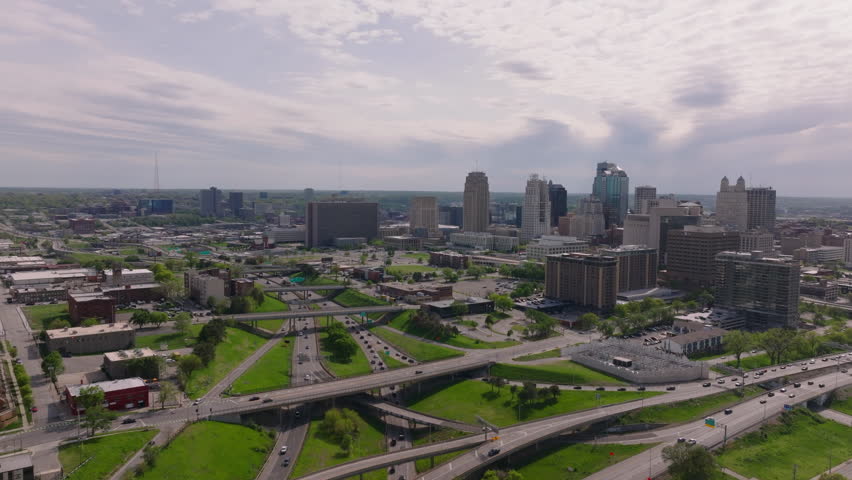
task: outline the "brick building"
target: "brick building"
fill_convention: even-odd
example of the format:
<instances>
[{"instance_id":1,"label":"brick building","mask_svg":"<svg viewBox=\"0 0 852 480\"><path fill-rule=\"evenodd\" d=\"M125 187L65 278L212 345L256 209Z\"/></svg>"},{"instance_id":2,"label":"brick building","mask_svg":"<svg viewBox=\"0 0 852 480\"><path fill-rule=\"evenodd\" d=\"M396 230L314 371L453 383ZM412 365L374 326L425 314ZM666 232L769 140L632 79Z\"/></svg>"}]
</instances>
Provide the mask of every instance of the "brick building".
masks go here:
<instances>
[{"instance_id":1,"label":"brick building","mask_svg":"<svg viewBox=\"0 0 852 480\"><path fill-rule=\"evenodd\" d=\"M581 253L568 253L570 254L555 255L546 257L545 270L545 296L559 300L585 306L589 306L602 311L609 311L615 306L618 286L617 261L616 257Z\"/></svg>"},{"instance_id":2,"label":"brick building","mask_svg":"<svg viewBox=\"0 0 852 480\"><path fill-rule=\"evenodd\" d=\"M85 412L84 408L78 408L77 401L82 389L88 387L97 387L104 391L105 397L105 406L111 410L124 410L147 407L149 403L149 388L142 379L137 377L89 384L72 385L66 386L64 396L72 415Z\"/></svg>"},{"instance_id":3,"label":"brick building","mask_svg":"<svg viewBox=\"0 0 852 480\"><path fill-rule=\"evenodd\" d=\"M115 323L116 299L107 295L102 292L95 292L93 293L72 293L68 295L68 308L71 319L71 323L77 325L87 318L97 318L107 323Z\"/></svg>"},{"instance_id":4,"label":"brick building","mask_svg":"<svg viewBox=\"0 0 852 480\"><path fill-rule=\"evenodd\" d=\"M72 327L60 329L48 330L46 344L49 351L56 351L73 354L86 354L120 350L133 347L135 336L135 330L127 323L113 323L106 325L97 325L89 327Z\"/></svg>"},{"instance_id":5,"label":"brick building","mask_svg":"<svg viewBox=\"0 0 852 480\"><path fill-rule=\"evenodd\" d=\"M435 301L453 299L453 289L452 285L435 284L421 284L387 283L379 285L378 289L379 293L398 299L408 297L415 297L419 300L426 301Z\"/></svg>"},{"instance_id":6,"label":"brick building","mask_svg":"<svg viewBox=\"0 0 852 480\"><path fill-rule=\"evenodd\" d=\"M448 267L456 269L465 269L469 267L470 263L470 257L456 252L448 251L444 251L440 252L429 252L429 264L439 267Z\"/></svg>"}]
</instances>

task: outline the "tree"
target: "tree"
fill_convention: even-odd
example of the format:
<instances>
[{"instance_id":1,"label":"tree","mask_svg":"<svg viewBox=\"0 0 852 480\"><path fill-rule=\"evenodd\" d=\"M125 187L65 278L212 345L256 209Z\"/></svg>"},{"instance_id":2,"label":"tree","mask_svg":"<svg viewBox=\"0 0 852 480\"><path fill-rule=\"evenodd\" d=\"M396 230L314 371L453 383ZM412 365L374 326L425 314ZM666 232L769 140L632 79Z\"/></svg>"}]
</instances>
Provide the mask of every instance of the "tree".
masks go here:
<instances>
[{"instance_id":1,"label":"tree","mask_svg":"<svg viewBox=\"0 0 852 480\"><path fill-rule=\"evenodd\" d=\"M736 358L736 367L739 368L742 353L746 352L753 344L754 339L750 333L740 330L731 330L724 337L724 343L726 350L734 354Z\"/></svg>"},{"instance_id":2,"label":"tree","mask_svg":"<svg viewBox=\"0 0 852 480\"><path fill-rule=\"evenodd\" d=\"M599 331L603 337L609 337L613 335L615 329L615 325L611 319L606 320L602 321L597 325L598 332Z\"/></svg>"},{"instance_id":3,"label":"tree","mask_svg":"<svg viewBox=\"0 0 852 480\"><path fill-rule=\"evenodd\" d=\"M467 304L456 301L451 306L451 311L454 317L461 317L468 313L469 309Z\"/></svg>"},{"instance_id":4,"label":"tree","mask_svg":"<svg viewBox=\"0 0 852 480\"><path fill-rule=\"evenodd\" d=\"M511 310L514 306L514 302L510 296L493 293L488 298L493 301L497 310L505 312Z\"/></svg>"},{"instance_id":5,"label":"tree","mask_svg":"<svg viewBox=\"0 0 852 480\"><path fill-rule=\"evenodd\" d=\"M481 266L475 265L471 265L467 270L467 274L473 277L477 280L485 273L485 271Z\"/></svg>"},{"instance_id":6,"label":"tree","mask_svg":"<svg viewBox=\"0 0 852 480\"><path fill-rule=\"evenodd\" d=\"M153 324L157 327L159 327L163 324L169 319L168 315L164 312L151 312L149 316L149 323Z\"/></svg>"},{"instance_id":7,"label":"tree","mask_svg":"<svg viewBox=\"0 0 852 480\"><path fill-rule=\"evenodd\" d=\"M341 449L345 452L347 456L350 455L354 446L355 442L354 438L352 434L347 433L342 436L340 440L340 445Z\"/></svg>"},{"instance_id":8,"label":"tree","mask_svg":"<svg viewBox=\"0 0 852 480\"><path fill-rule=\"evenodd\" d=\"M501 480L497 470L489 470L485 472L486 473L482 476L481 480Z\"/></svg>"},{"instance_id":9,"label":"tree","mask_svg":"<svg viewBox=\"0 0 852 480\"><path fill-rule=\"evenodd\" d=\"M756 343L769 355L771 364L776 364L781 363L782 359L789 350L791 346L795 343L797 334L795 330L775 328L762 333L758 335L758 339Z\"/></svg>"},{"instance_id":10,"label":"tree","mask_svg":"<svg viewBox=\"0 0 852 480\"><path fill-rule=\"evenodd\" d=\"M203 367L203 363L199 357L193 354L181 356L178 362L178 369L184 380L184 384L190 380L192 373L193 373Z\"/></svg>"},{"instance_id":11,"label":"tree","mask_svg":"<svg viewBox=\"0 0 852 480\"><path fill-rule=\"evenodd\" d=\"M144 310L136 310L133 314L129 322L141 329L145 325L151 321L151 312Z\"/></svg>"},{"instance_id":12,"label":"tree","mask_svg":"<svg viewBox=\"0 0 852 480\"><path fill-rule=\"evenodd\" d=\"M45 375L49 376L52 382L56 382L57 377L63 373L65 369L63 359L61 355L58 352L54 351L45 356L41 364L41 368Z\"/></svg>"},{"instance_id":13,"label":"tree","mask_svg":"<svg viewBox=\"0 0 852 480\"><path fill-rule=\"evenodd\" d=\"M184 284L183 279L174 276L160 283L163 295L168 299L172 301L177 301L183 298L185 294Z\"/></svg>"},{"instance_id":14,"label":"tree","mask_svg":"<svg viewBox=\"0 0 852 480\"><path fill-rule=\"evenodd\" d=\"M665 447L662 452L662 456L665 461L670 462L668 469L668 473L676 480L709 480L713 478L718 470L718 466L712 454L701 446L691 446L681 443L671 446Z\"/></svg>"},{"instance_id":15,"label":"tree","mask_svg":"<svg viewBox=\"0 0 852 480\"><path fill-rule=\"evenodd\" d=\"M212 344L208 342L198 342L193 348L193 354L199 358L204 366L208 365L215 359L216 353L216 347Z\"/></svg>"},{"instance_id":16,"label":"tree","mask_svg":"<svg viewBox=\"0 0 852 480\"><path fill-rule=\"evenodd\" d=\"M84 319L81 323L81 327L89 327L94 326L100 324L100 320L98 318L94 317Z\"/></svg>"},{"instance_id":17,"label":"tree","mask_svg":"<svg viewBox=\"0 0 852 480\"><path fill-rule=\"evenodd\" d=\"M588 330L597 325L599 321L599 317L595 314L591 312L587 312L578 318L577 328L581 330Z\"/></svg>"},{"instance_id":18,"label":"tree","mask_svg":"<svg viewBox=\"0 0 852 480\"><path fill-rule=\"evenodd\" d=\"M511 386L510 384L509 390L511 394L512 398L514 398L518 392L519 387L517 385L513 384Z\"/></svg>"},{"instance_id":19,"label":"tree","mask_svg":"<svg viewBox=\"0 0 852 480\"><path fill-rule=\"evenodd\" d=\"M677 314L684 310L685 306L684 302L680 300L675 300L671 302L671 307L675 312Z\"/></svg>"},{"instance_id":20,"label":"tree","mask_svg":"<svg viewBox=\"0 0 852 480\"><path fill-rule=\"evenodd\" d=\"M446 281L450 283L454 283L458 281L459 277L457 272L451 268L447 267L442 269L442 274Z\"/></svg>"},{"instance_id":21,"label":"tree","mask_svg":"<svg viewBox=\"0 0 852 480\"><path fill-rule=\"evenodd\" d=\"M76 402L78 410L88 410L96 406L102 406L105 400L105 393L100 387L94 386L88 386L80 389Z\"/></svg>"},{"instance_id":22,"label":"tree","mask_svg":"<svg viewBox=\"0 0 852 480\"><path fill-rule=\"evenodd\" d=\"M548 388L550 395L554 398L552 399L557 400L561 394L561 390L558 385L552 385Z\"/></svg>"},{"instance_id":23,"label":"tree","mask_svg":"<svg viewBox=\"0 0 852 480\"><path fill-rule=\"evenodd\" d=\"M521 392L519 394L519 399L522 395L526 400L528 402L534 401L538 396L538 392L537 385L533 382L524 382Z\"/></svg>"},{"instance_id":24,"label":"tree","mask_svg":"<svg viewBox=\"0 0 852 480\"><path fill-rule=\"evenodd\" d=\"M197 338L198 342L207 342L216 345L223 341L227 334L225 321L217 318L212 320L203 326L199 333Z\"/></svg>"},{"instance_id":25,"label":"tree","mask_svg":"<svg viewBox=\"0 0 852 480\"><path fill-rule=\"evenodd\" d=\"M160 387L159 394L158 398L162 408L164 408L165 404L177 400L177 390L171 382L164 381L160 383Z\"/></svg>"},{"instance_id":26,"label":"tree","mask_svg":"<svg viewBox=\"0 0 852 480\"><path fill-rule=\"evenodd\" d=\"M523 475L515 470L509 470L506 474L504 480L524 480L524 479Z\"/></svg>"},{"instance_id":27,"label":"tree","mask_svg":"<svg viewBox=\"0 0 852 480\"><path fill-rule=\"evenodd\" d=\"M116 418L116 414L100 405L96 405L86 409L85 416L81 421L82 425L86 428L90 429L90 436L93 436L97 430L107 430L111 425L112 421Z\"/></svg>"},{"instance_id":28,"label":"tree","mask_svg":"<svg viewBox=\"0 0 852 480\"><path fill-rule=\"evenodd\" d=\"M177 331L186 336L190 333L190 329L192 320L192 316L187 312L180 312L173 318L174 322L174 326Z\"/></svg>"},{"instance_id":29,"label":"tree","mask_svg":"<svg viewBox=\"0 0 852 480\"><path fill-rule=\"evenodd\" d=\"M265 300L266 296L264 292L262 287L256 285L252 287L248 295L254 300L255 304L259 306L263 304Z\"/></svg>"}]
</instances>

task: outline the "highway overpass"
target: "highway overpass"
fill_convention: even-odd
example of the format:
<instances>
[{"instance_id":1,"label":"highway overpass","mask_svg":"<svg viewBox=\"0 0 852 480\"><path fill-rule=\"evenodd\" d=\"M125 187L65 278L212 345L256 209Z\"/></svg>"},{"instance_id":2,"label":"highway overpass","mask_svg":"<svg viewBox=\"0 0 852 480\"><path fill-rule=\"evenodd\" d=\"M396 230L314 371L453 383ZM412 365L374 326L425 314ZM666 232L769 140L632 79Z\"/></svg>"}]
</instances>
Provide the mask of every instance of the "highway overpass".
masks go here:
<instances>
[{"instance_id":1,"label":"highway overpass","mask_svg":"<svg viewBox=\"0 0 852 480\"><path fill-rule=\"evenodd\" d=\"M415 306L400 306L391 305L387 306L380 306L318 310L301 310L280 312L254 313L226 315L219 315L220 318L242 322L272 319L287 319L344 315L355 315L375 313L388 313L401 312L405 310L411 310L420 308Z\"/></svg>"},{"instance_id":2,"label":"highway overpass","mask_svg":"<svg viewBox=\"0 0 852 480\"><path fill-rule=\"evenodd\" d=\"M338 285L313 285L307 286L272 287L264 287L265 292L287 293L294 292L317 291L344 290L349 287Z\"/></svg>"},{"instance_id":3,"label":"highway overpass","mask_svg":"<svg viewBox=\"0 0 852 480\"><path fill-rule=\"evenodd\" d=\"M415 411L384 401L377 400L372 397L366 396L361 396L354 399L359 403L374 409L382 413L425 425L432 425L444 428L448 428L469 433L480 433L481 427L474 425L434 416Z\"/></svg>"}]
</instances>

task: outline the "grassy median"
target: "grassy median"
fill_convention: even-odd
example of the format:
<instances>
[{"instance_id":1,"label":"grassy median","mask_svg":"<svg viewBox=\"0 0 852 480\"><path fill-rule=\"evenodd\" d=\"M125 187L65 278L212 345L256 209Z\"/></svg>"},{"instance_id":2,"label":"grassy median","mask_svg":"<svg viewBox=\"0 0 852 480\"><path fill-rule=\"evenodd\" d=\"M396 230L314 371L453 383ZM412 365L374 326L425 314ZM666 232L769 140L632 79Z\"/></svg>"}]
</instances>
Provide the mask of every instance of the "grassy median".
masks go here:
<instances>
[{"instance_id":1,"label":"grassy median","mask_svg":"<svg viewBox=\"0 0 852 480\"><path fill-rule=\"evenodd\" d=\"M101 436L86 440L82 443L82 449L79 443L68 444L59 447L58 457L63 470L67 474L73 471L74 473L64 478L71 480L101 480L107 478L153 438L157 434L157 430L147 430ZM74 471L84 460L86 464Z\"/></svg>"},{"instance_id":2,"label":"grassy median","mask_svg":"<svg viewBox=\"0 0 852 480\"><path fill-rule=\"evenodd\" d=\"M515 468L525 479L569 480L580 480L608 467L634 456L656 445L652 444L623 445L617 444L604 444L600 445L586 444L572 444L565 446L558 446L542 450L528 460L522 460L523 465Z\"/></svg>"},{"instance_id":3,"label":"grassy median","mask_svg":"<svg viewBox=\"0 0 852 480\"><path fill-rule=\"evenodd\" d=\"M189 398L196 398L203 395L218 382L262 345L267 341L261 337L236 328L228 327L225 339L216 346L216 355L214 360L207 366L193 373L186 387L185 392Z\"/></svg>"},{"instance_id":4,"label":"grassy median","mask_svg":"<svg viewBox=\"0 0 852 480\"><path fill-rule=\"evenodd\" d=\"M425 342L400 334L385 327L374 327L370 331L386 342L392 345L409 356L420 362L428 362L461 356L465 353L456 350Z\"/></svg>"},{"instance_id":5,"label":"grassy median","mask_svg":"<svg viewBox=\"0 0 852 480\"><path fill-rule=\"evenodd\" d=\"M496 364L491 367L491 375L511 380L521 381L525 380L545 383L578 385L626 385L626 383L616 378L568 360L563 360L551 364L527 365L505 364Z\"/></svg>"},{"instance_id":6,"label":"grassy median","mask_svg":"<svg viewBox=\"0 0 852 480\"><path fill-rule=\"evenodd\" d=\"M285 388L290 385L291 377L291 368L295 341L291 338L283 340L264 355L233 383L230 392L235 395L256 393Z\"/></svg>"},{"instance_id":7,"label":"grassy median","mask_svg":"<svg viewBox=\"0 0 852 480\"><path fill-rule=\"evenodd\" d=\"M306 438L292 472L289 478L298 478L316 471L363 457L382 453L386 451L386 445L383 424L377 420L363 415L359 415L356 421L358 434L352 452L348 455L320 429L321 419L312 420ZM388 476L384 468L363 474L364 480L386 480Z\"/></svg>"},{"instance_id":8,"label":"grassy median","mask_svg":"<svg viewBox=\"0 0 852 480\"><path fill-rule=\"evenodd\" d=\"M623 425L647 423L654 424L663 424L684 422L702 419L709 415L761 394L765 390L752 386L744 388L742 396L732 391L725 391L715 394L666 405L660 405L648 407L642 410L629 413L619 418L619 423Z\"/></svg>"}]
</instances>

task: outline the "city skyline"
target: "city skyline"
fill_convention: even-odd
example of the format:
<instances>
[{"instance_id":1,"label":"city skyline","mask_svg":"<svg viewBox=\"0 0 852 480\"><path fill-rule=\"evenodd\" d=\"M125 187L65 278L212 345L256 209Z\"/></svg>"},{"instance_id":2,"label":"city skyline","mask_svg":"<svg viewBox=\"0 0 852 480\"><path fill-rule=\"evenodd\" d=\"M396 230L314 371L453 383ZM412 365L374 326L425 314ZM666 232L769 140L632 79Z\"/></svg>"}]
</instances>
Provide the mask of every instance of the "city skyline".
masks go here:
<instances>
[{"instance_id":1,"label":"city skyline","mask_svg":"<svg viewBox=\"0 0 852 480\"><path fill-rule=\"evenodd\" d=\"M0 89L6 100L0 115L0 160L4 169L2 186L153 188L153 158L159 154L161 188L292 189L311 184L318 189L456 191L468 170L485 170L495 192L522 191L525 177L534 170L575 192L587 192L589 166L599 162L617 163L629 172L635 185L652 184L660 191L714 193L718 176L744 177L751 186L771 186L789 196L845 196L852 167L846 156L852 147L849 45L852 35L843 21L850 16L844 1L814 5L791 1L760 5L729 1L710 9L702 3L681 2L662 6L611 5L590 11L568 3L503 2L499 6L474 1L461 4L334 0L312 2L235 0L199 1L179 5L169 1L82 2L12 0L0 22Z\"/></svg>"}]
</instances>

